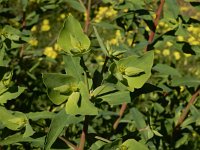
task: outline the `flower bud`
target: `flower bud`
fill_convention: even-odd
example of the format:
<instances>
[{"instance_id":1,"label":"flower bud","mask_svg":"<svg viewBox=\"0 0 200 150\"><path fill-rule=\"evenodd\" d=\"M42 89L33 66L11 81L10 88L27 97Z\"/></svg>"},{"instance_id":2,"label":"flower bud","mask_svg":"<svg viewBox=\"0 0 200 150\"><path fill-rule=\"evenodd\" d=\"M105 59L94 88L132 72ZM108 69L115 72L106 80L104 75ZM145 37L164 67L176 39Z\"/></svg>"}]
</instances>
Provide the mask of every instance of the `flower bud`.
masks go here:
<instances>
[{"instance_id":1,"label":"flower bud","mask_svg":"<svg viewBox=\"0 0 200 150\"><path fill-rule=\"evenodd\" d=\"M144 70L139 68L133 67L127 67L125 70L125 75L130 76L128 77L132 76L137 75L143 72L144 72Z\"/></svg>"}]
</instances>

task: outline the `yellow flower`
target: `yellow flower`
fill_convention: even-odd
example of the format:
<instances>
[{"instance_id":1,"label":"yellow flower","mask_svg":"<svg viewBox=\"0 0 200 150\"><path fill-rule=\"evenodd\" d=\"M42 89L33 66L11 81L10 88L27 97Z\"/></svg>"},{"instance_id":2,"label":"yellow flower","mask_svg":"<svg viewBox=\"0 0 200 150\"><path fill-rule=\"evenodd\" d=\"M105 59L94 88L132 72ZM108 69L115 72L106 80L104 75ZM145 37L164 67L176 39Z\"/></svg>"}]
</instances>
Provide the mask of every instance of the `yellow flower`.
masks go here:
<instances>
[{"instance_id":1,"label":"yellow flower","mask_svg":"<svg viewBox=\"0 0 200 150\"><path fill-rule=\"evenodd\" d=\"M31 32L33 32L37 31L37 26L35 25L31 28Z\"/></svg>"},{"instance_id":2,"label":"yellow flower","mask_svg":"<svg viewBox=\"0 0 200 150\"><path fill-rule=\"evenodd\" d=\"M60 18L63 19L65 19L66 16L63 12L61 15L60 13Z\"/></svg>"},{"instance_id":3,"label":"yellow flower","mask_svg":"<svg viewBox=\"0 0 200 150\"><path fill-rule=\"evenodd\" d=\"M60 51L61 49L61 48L57 43L55 44L54 45L54 50L56 51Z\"/></svg>"},{"instance_id":4,"label":"yellow flower","mask_svg":"<svg viewBox=\"0 0 200 150\"><path fill-rule=\"evenodd\" d=\"M166 24L163 22L159 22L159 24L158 25L162 27Z\"/></svg>"},{"instance_id":5,"label":"yellow flower","mask_svg":"<svg viewBox=\"0 0 200 150\"><path fill-rule=\"evenodd\" d=\"M169 48L170 47L174 44L168 41L166 44Z\"/></svg>"},{"instance_id":6,"label":"yellow flower","mask_svg":"<svg viewBox=\"0 0 200 150\"><path fill-rule=\"evenodd\" d=\"M38 44L38 40L36 39L31 39L31 41L30 39L28 43L33 46L37 46Z\"/></svg>"},{"instance_id":7,"label":"yellow flower","mask_svg":"<svg viewBox=\"0 0 200 150\"><path fill-rule=\"evenodd\" d=\"M162 53L163 53L164 56L169 56L170 52L170 50L168 49L164 49Z\"/></svg>"},{"instance_id":8,"label":"yellow flower","mask_svg":"<svg viewBox=\"0 0 200 150\"><path fill-rule=\"evenodd\" d=\"M124 13L128 12L128 8L126 8L122 10L124 11L122 12L126 12Z\"/></svg>"},{"instance_id":9,"label":"yellow flower","mask_svg":"<svg viewBox=\"0 0 200 150\"><path fill-rule=\"evenodd\" d=\"M51 25L45 24L41 26L41 31L49 31L51 27L49 26Z\"/></svg>"},{"instance_id":10,"label":"yellow flower","mask_svg":"<svg viewBox=\"0 0 200 150\"><path fill-rule=\"evenodd\" d=\"M109 42L109 44L114 45L119 45L119 43L117 39L115 38L111 39Z\"/></svg>"},{"instance_id":11,"label":"yellow flower","mask_svg":"<svg viewBox=\"0 0 200 150\"><path fill-rule=\"evenodd\" d=\"M177 51L173 53L174 56L176 60L179 60L181 57L179 52Z\"/></svg>"},{"instance_id":12,"label":"yellow flower","mask_svg":"<svg viewBox=\"0 0 200 150\"><path fill-rule=\"evenodd\" d=\"M186 12L190 9L186 6L182 6L181 8L180 6L180 10L184 12Z\"/></svg>"},{"instance_id":13,"label":"yellow flower","mask_svg":"<svg viewBox=\"0 0 200 150\"><path fill-rule=\"evenodd\" d=\"M185 57L189 57L193 55L185 53L184 54Z\"/></svg>"},{"instance_id":14,"label":"yellow flower","mask_svg":"<svg viewBox=\"0 0 200 150\"><path fill-rule=\"evenodd\" d=\"M98 23L99 22L105 17L108 18L112 18L116 16L117 12L118 11L116 11L111 7L99 7L99 9L97 13L96 14L96 18L95 16L94 21Z\"/></svg>"},{"instance_id":15,"label":"yellow flower","mask_svg":"<svg viewBox=\"0 0 200 150\"><path fill-rule=\"evenodd\" d=\"M49 24L49 20L48 19L44 19L42 23L44 25L48 25Z\"/></svg>"},{"instance_id":16,"label":"yellow flower","mask_svg":"<svg viewBox=\"0 0 200 150\"><path fill-rule=\"evenodd\" d=\"M45 55L51 58L55 59L57 57L57 53L58 52L54 51L53 47L45 47L44 52L43 51L44 55Z\"/></svg>"},{"instance_id":17,"label":"yellow flower","mask_svg":"<svg viewBox=\"0 0 200 150\"><path fill-rule=\"evenodd\" d=\"M149 32L150 30L151 29L147 26L146 25L145 30Z\"/></svg>"},{"instance_id":18,"label":"yellow flower","mask_svg":"<svg viewBox=\"0 0 200 150\"><path fill-rule=\"evenodd\" d=\"M183 92L185 88L184 86L180 86L180 92Z\"/></svg>"},{"instance_id":19,"label":"yellow flower","mask_svg":"<svg viewBox=\"0 0 200 150\"><path fill-rule=\"evenodd\" d=\"M116 30L116 33L115 34L117 38L121 38L121 34L120 30Z\"/></svg>"},{"instance_id":20,"label":"yellow flower","mask_svg":"<svg viewBox=\"0 0 200 150\"><path fill-rule=\"evenodd\" d=\"M184 37L182 36L177 36L177 41L184 41Z\"/></svg>"},{"instance_id":21,"label":"yellow flower","mask_svg":"<svg viewBox=\"0 0 200 150\"><path fill-rule=\"evenodd\" d=\"M128 38L127 41L129 46L131 46L133 40L130 38Z\"/></svg>"},{"instance_id":22,"label":"yellow flower","mask_svg":"<svg viewBox=\"0 0 200 150\"><path fill-rule=\"evenodd\" d=\"M154 53L160 54L162 52L158 49L153 50L156 52Z\"/></svg>"}]
</instances>

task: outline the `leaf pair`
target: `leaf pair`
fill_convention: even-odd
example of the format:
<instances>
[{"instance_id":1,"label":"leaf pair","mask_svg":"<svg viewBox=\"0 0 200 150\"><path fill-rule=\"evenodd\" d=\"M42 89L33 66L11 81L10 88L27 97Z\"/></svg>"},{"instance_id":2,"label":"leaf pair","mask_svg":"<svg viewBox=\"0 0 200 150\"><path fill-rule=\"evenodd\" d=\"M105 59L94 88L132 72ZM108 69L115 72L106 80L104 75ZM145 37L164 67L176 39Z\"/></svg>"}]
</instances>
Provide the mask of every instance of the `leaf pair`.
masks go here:
<instances>
[{"instance_id":1,"label":"leaf pair","mask_svg":"<svg viewBox=\"0 0 200 150\"><path fill-rule=\"evenodd\" d=\"M60 32L58 39L58 43L61 48L68 54L75 56L78 56L83 55L83 54L88 52L89 50L90 45L90 41L88 37L84 33L80 24L71 14L69 14L63 25L63 27Z\"/></svg>"},{"instance_id":2,"label":"leaf pair","mask_svg":"<svg viewBox=\"0 0 200 150\"><path fill-rule=\"evenodd\" d=\"M149 78L151 74L151 69L153 65L154 53L155 52L151 51L149 52L148 52L144 55L141 57L133 56L135 55L119 60L119 61L112 64L109 70L110 70L111 74L113 74L122 84L126 86L128 90L133 92L135 88L137 89L142 87L144 84Z\"/></svg>"},{"instance_id":3,"label":"leaf pair","mask_svg":"<svg viewBox=\"0 0 200 150\"><path fill-rule=\"evenodd\" d=\"M43 79L44 83L47 88L48 95L51 101L55 104L59 105L64 102L67 101L66 103L65 110L67 114L78 115L78 114L85 115L97 115L98 113L98 111L96 107L90 102L89 97L89 92L87 89L86 85L81 81L78 82L76 78L69 75L60 74L54 73L46 73L48 74L43 74Z\"/></svg>"}]
</instances>

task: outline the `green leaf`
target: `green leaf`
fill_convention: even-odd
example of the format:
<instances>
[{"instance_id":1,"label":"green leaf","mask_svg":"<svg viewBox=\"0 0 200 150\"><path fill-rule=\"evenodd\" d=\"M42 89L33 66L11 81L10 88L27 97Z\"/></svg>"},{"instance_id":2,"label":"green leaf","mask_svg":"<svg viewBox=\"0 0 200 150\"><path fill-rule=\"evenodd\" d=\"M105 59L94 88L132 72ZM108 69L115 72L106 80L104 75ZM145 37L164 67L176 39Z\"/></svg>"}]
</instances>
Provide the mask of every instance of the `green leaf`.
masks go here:
<instances>
[{"instance_id":1,"label":"green leaf","mask_svg":"<svg viewBox=\"0 0 200 150\"><path fill-rule=\"evenodd\" d=\"M148 148L143 144L139 142L138 142L134 139L129 139L125 141L120 147L121 149L119 150L148 150Z\"/></svg>"},{"instance_id":2,"label":"green leaf","mask_svg":"<svg viewBox=\"0 0 200 150\"><path fill-rule=\"evenodd\" d=\"M76 83L76 79L73 77L65 74L53 73L44 73L46 74L42 74L43 81L45 85L48 88L52 88L50 89L64 85L67 85L72 83Z\"/></svg>"},{"instance_id":3,"label":"green leaf","mask_svg":"<svg viewBox=\"0 0 200 150\"><path fill-rule=\"evenodd\" d=\"M25 141L29 140L27 141L29 141L33 138L27 137L29 138L24 138L23 135L22 135L18 133L7 137L1 141L0 140L0 145L8 145L20 142Z\"/></svg>"},{"instance_id":4,"label":"green leaf","mask_svg":"<svg viewBox=\"0 0 200 150\"><path fill-rule=\"evenodd\" d=\"M80 58L78 57L74 57L67 55L63 55L63 62L64 60L66 74L72 76L78 80L76 81L84 81L84 75L83 77L84 71L80 64Z\"/></svg>"},{"instance_id":5,"label":"green leaf","mask_svg":"<svg viewBox=\"0 0 200 150\"><path fill-rule=\"evenodd\" d=\"M82 55L87 52L89 51L90 43L90 42L89 38L85 35L79 22L70 14L69 14L64 23L59 35L58 39L58 43L61 48L68 54L75 56Z\"/></svg>"},{"instance_id":6,"label":"green leaf","mask_svg":"<svg viewBox=\"0 0 200 150\"><path fill-rule=\"evenodd\" d=\"M0 66L4 66L4 61L3 61L5 53L5 47L1 47L0 54Z\"/></svg>"},{"instance_id":7,"label":"green leaf","mask_svg":"<svg viewBox=\"0 0 200 150\"><path fill-rule=\"evenodd\" d=\"M178 17L179 13L179 6L177 2L178 1L167 1L169 0L165 1L164 8L164 12L163 10L164 14L164 18L169 19L169 18L172 19L176 19Z\"/></svg>"},{"instance_id":8,"label":"green leaf","mask_svg":"<svg viewBox=\"0 0 200 150\"><path fill-rule=\"evenodd\" d=\"M13 135L7 137L1 141L0 140L0 145L10 145L15 143L24 142L28 142L32 144L37 147L41 147L41 149L44 144L45 138L46 137L42 137L34 139L30 137L23 137L23 135L19 133L17 133Z\"/></svg>"},{"instance_id":9,"label":"green leaf","mask_svg":"<svg viewBox=\"0 0 200 150\"><path fill-rule=\"evenodd\" d=\"M111 143L104 144L101 148L98 149L100 150L117 150L117 149L121 143L121 139L118 139L116 140Z\"/></svg>"},{"instance_id":10,"label":"green leaf","mask_svg":"<svg viewBox=\"0 0 200 150\"><path fill-rule=\"evenodd\" d=\"M16 87L15 86L11 87L5 92L1 95L0 96L0 104L4 104L5 103L9 100L15 99L16 98L22 93L23 93L26 88L24 87L18 87L20 86Z\"/></svg>"},{"instance_id":11,"label":"green leaf","mask_svg":"<svg viewBox=\"0 0 200 150\"><path fill-rule=\"evenodd\" d=\"M23 135L23 137L28 137L32 136L35 132L32 128L30 124L28 123L30 122L26 123L25 127L25 131Z\"/></svg>"},{"instance_id":12,"label":"green leaf","mask_svg":"<svg viewBox=\"0 0 200 150\"><path fill-rule=\"evenodd\" d=\"M157 65L153 67L153 70L157 71L162 74L167 75L169 75L181 77L181 75L178 71L177 69L173 68L172 67L167 65L168 64L157 64Z\"/></svg>"},{"instance_id":13,"label":"green leaf","mask_svg":"<svg viewBox=\"0 0 200 150\"><path fill-rule=\"evenodd\" d=\"M55 115L55 113L46 111L41 111L43 112L28 112L30 113L26 114L27 118L32 119L30 120L36 121L40 119L50 119L54 117Z\"/></svg>"},{"instance_id":14,"label":"green leaf","mask_svg":"<svg viewBox=\"0 0 200 150\"><path fill-rule=\"evenodd\" d=\"M73 124L78 123L83 120L83 117L81 116L77 117L70 115L66 114L65 110L64 109L62 110L57 114L56 114L52 120L50 127L50 129L48 133L46 138L45 145L44 149L47 150L49 150L50 149L52 145L60 134L64 128L66 126L70 124Z\"/></svg>"},{"instance_id":15,"label":"green leaf","mask_svg":"<svg viewBox=\"0 0 200 150\"><path fill-rule=\"evenodd\" d=\"M90 150L98 150L105 144L107 143L104 142L99 140L97 141L91 145Z\"/></svg>"},{"instance_id":16,"label":"green leaf","mask_svg":"<svg viewBox=\"0 0 200 150\"><path fill-rule=\"evenodd\" d=\"M102 40L99 34L98 33L98 32L95 26L93 26L95 33L96 36L100 46L103 52L107 57L108 55L108 53L106 48L105 45L104 45Z\"/></svg>"},{"instance_id":17,"label":"green leaf","mask_svg":"<svg viewBox=\"0 0 200 150\"><path fill-rule=\"evenodd\" d=\"M69 96L73 91L77 84L76 78L73 77L68 75L55 73L45 73L47 74L42 74L43 81L48 90L47 91L48 96L53 103L57 105L61 104L62 103L67 100Z\"/></svg>"},{"instance_id":18,"label":"green leaf","mask_svg":"<svg viewBox=\"0 0 200 150\"><path fill-rule=\"evenodd\" d=\"M117 105L125 103L123 102L130 103L131 101L130 92L128 91L117 91L119 92L109 93L107 94L102 96L96 97L102 99L102 101L104 101L108 103L110 104L108 105Z\"/></svg>"},{"instance_id":19,"label":"green leaf","mask_svg":"<svg viewBox=\"0 0 200 150\"><path fill-rule=\"evenodd\" d=\"M104 84L98 87L93 91L91 95L95 97L99 95L105 94L113 91L117 90L114 84L107 83L105 84Z\"/></svg>"},{"instance_id":20,"label":"green leaf","mask_svg":"<svg viewBox=\"0 0 200 150\"><path fill-rule=\"evenodd\" d=\"M25 126L27 124L28 120L26 116L26 115L21 112L16 112L18 111L13 112L9 111L3 107L0 107L0 118L1 118L0 122L6 127L12 130L18 130Z\"/></svg>"},{"instance_id":21,"label":"green leaf","mask_svg":"<svg viewBox=\"0 0 200 150\"><path fill-rule=\"evenodd\" d=\"M125 70L125 75L127 75L129 77L137 75L144 72L144 70L139 68L133 67L127 67Z\"/></svg>"},{"instance_id":22,"label":"green leaf","mask_svg":"<svg viewBox=\"0 0 200 150\"><path fill-rule=\"evenodd\" d=\"M67 114L78 115L78 114L81 115L97 115L98 113L98 109L94 106L90 100L89 91L87 89L86 85L82 82L80 82L79 85L80 92L73 92L69 97L68 101L67 101L65 109Z\"/></svg>"},{"instance_id":23,"label":"green leaf","mask_svg":"<svg viewBox=\"0 0 200 150\"><path fill-rule=\"evenodd\" d=\"M68 0L66 1L68 4L69 5L76 10L80 11L81 12L85 12L85 7L81 4L79 4L81 3L75 0Z\"/></svg>"},{"instance_id":24,"label":"green leaf","mask_svg":"<svg viewBox=\"0 0 200 150\"><path fill-rule=\"evenodd\" d=\"M179 147L188 143L189 138L189 134L187 133L182 135L184 136L182 137L176 142L175 147L175 148L179 148Z\"/></svg>"},{"instance_id":25,"label":"green leaf","mask_svg":"<svg viewBox=\"0 0 200 150\"><path fill-rule=\"evenodd\" d=\"M190 76L187 76L183 77L176 77L172 78L171 85L174 86L185 86L192 87L196 87L200 85L200 80L194 77Z\"/></svg>"},{"instance_id":26,"label":"green leaf","mask_svg":"<svg viewBox=\"0 0 200 150\"><path fill-rule=\"evenodd\" d=\"M148 125L146 124L144 116L140 111L137 110L139 109L133 108L132 107L131 112L133 119L135 122L136 127L140 132L143 137L146 141L151 138L153 137L153 133L150 129Z\"/></svg>"}]
</instances>

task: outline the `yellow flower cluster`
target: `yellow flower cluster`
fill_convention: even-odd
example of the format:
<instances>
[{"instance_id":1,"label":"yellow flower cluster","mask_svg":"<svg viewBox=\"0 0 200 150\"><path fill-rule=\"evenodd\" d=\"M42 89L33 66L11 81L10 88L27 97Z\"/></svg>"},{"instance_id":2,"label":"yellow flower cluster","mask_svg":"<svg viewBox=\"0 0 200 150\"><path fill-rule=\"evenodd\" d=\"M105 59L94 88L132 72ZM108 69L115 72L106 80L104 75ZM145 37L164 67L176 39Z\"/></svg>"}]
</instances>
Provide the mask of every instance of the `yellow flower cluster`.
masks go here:
<instances>
[{"instance_id":1,"label":"yellow flower cluster","mask_svg":"<svg viewBox=\"0 0 200 150\"><path fill-rule=\"evenodd\" d=\"M189 44L190 43L192 45L200 45L200 39L199 41L200 37L200 27L199 26L195 27L194 25L190 25L187 29L187 30L190 34L187 40Z\"/></svg>"},{"instance_id":2,"label":"yellow flower cluster","mask_svg":"<svg viewBox=\"0 0 200 150\"><path fill-rule=\"evenodd\" d=\"M121 40L122 42L122 36L120 30L116 30L115 35L116 36L107 42L111 45L115 45L118 46L120 42Z\"/></svg>"},{"instance_id":3,"label":"yellow flower cluster","mask_svg":"<svg viewBox=\"0 0 200 150\"><path fill-rule=\"evenodd\" d=\"M58 44L55 44L54 47L49 46L44 48L44 50L43 54L47 56L48 57L55 59L57 57L58 53L58 51L62 50L61 49Z\"/></svg>"},{"instance_id":4,"label":"yellow flower cluster","mask_svg":"<svg viewBox=\"0 0 200 150\"><path fill-rule=\"evenodd\" d=\"M169 31L171 28L166 22L160 21L158 24L157 28L156 29L157 32L162 33Z\"/></svg>"},{"instance_id":5,"label":"yellow flower cluster","mask_svg":"<svg viewBox=\"0 0 200 150\"><path fill-rule=\"evenodd\" d=\"M44 19L41 26L41 31L45 31L43 32L49 31L51 27L50 28L49 21L48 19Z\"/></svg>"},{"instance_id":6,"label":"yellow flower cluster","mask_svg":"<svg viewBox=\"0 0 200 150\"><path fill-rule=\"evenodd\" d=\"M38 40L34 38L30 40L29 41L28 43L32 46L37 46L38 44Z\"/></svg>"},{"instance_id":7,"label":"yellow flower cluster","mask_svg":"<svg viewBox=\"0 0 200 150\"><path fill-rule=\"evenodd\" d=\"M200 12L196 11L197 10L192 7L193 6L188 5L184 5L186 6L182 6L181 5L180 10L183 14L184 16L185 14L190 16L191 18L199 20L200 18Z\"/></svg>"},{"instance_id":8,"label":"yellow flower cluster","mask_svg":"<svg viewBox=\"0 0 200 150\"><path fill-rule=\"evenodd\" d=\"M117 15L117 11L116 11L111 7L99 7L98 13L97 11L96 14L96 18L95 16L94 21L98 23L99 22L104 18L111 18L112 16L112 18L116 16Z\"/></svg>"}]
</instances>

